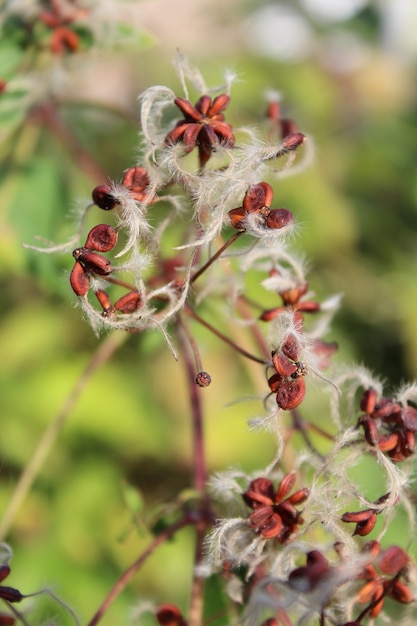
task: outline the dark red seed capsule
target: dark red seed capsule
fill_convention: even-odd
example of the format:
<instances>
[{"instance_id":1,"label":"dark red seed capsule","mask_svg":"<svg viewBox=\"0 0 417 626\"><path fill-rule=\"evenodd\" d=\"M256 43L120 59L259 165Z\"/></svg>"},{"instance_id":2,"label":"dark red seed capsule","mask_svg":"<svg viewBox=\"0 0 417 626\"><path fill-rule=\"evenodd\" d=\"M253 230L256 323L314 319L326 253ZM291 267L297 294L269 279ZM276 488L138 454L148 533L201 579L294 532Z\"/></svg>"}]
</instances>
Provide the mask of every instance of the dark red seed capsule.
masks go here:
<instances>
[{"instance_id":1,"label":"dark red seed capsule","mask_svg":"<svg viewBox=\"0 0 417 626\"><path fill-rule=\"evenodd\" d=\"M296 379L288 381L284 381L279 387L277 391L276 400L278 406L284 410L292 410L299 406L303 400L306 394L305 380L301 377L296 378Z\"/></svg>"},{"instance_id":2,"label":"dark red seed capsule","mask_svg":"<svg viewBox=\"0 0 417 626\"><path fill-rule=\"evenodd\" d=\"M99 224L91 229L87 237L85 244L85 248L99 252L107 252L113 249L117 243L118 231L111 226L106 224Z\"/></svg>"},{"instance_id":3,"label":"dark red seed capsule","mask_svg":"<svg viewBox=\"0 0 417 626\"><path fill-rule=\"evenodd\" d=\"M136 311L140 307L142 303L142 298L141 294L137 291L133 290L123 296L116 301L114 305L115 309L123 313L132 313Z\"/></svg>"},{"instance_id":4,"label":"dark red seed capsule","mask_svg":"<svg viewBox=\"0 0 417 626\"><path fill-rule=\"evenodd\" d=\"M86 270L101 275L109 275L112 271L112 267L109 261L105 257L94 252L92 252L84 248L79 248L75 250L74 249L73 254L74 258L82 264Z\"/></svg>"},{"instance_id":5,"label":"dark red seed capsule","mask_svg":"<svg viewBox=\"0 0 417 626\"><path fill-rule=\"evenodd\" d=\"M87 295L90 285L90 281L88 273L80 262L77 260L70 274L70 283L72 288L76 295L81 297Z\"/></svg>"},{"instance_id":6,"label":"dark red seed capsule","mask_svg":"<svg viewBox=\"0 0 417 626\"><path fill-rule=\"evenodd\" d=\"M195 381L198 386L203 388L209 386L211 383L211 377L208 373L204 371L199 371L201 372L198 372L195 378Z\"/></svg>"},{"instance_id":7,"label":"dark red seed capsule","mask_svg":"<svg viewBox=\"0 0 417 626\"><path fill-rule=\"evenodd\" d=\"M266 224L267 228L272 229L279 229L289 225L293 220L293 215L289 210L284 208L278 209L272 209L269 213L266 218Z\"/></svg>"},{"instance_id":8,"label":"dark red seed capsule","mask_svg":"<svg viewBox=\"0 0 417 626\"><path fill-rule=\"evenodd\" d=\"M100 208L104 210L111 210L119 203L110 192L110 188L103 185L101 185L94 188L92 192L92 198L94 203Z\"/></svg>"},{"instance_id":9,"label":"dark red seed capsule","mask_svg":"<svg viewBox=\"0 0 417 626\"><path fill-rule=\"evenodd\" d=\"M4 586L0 586L0 598L12 603L16 602L20 602L24 597L20 592L20 591L12 587Z\"/></svg>"}]
</instances>

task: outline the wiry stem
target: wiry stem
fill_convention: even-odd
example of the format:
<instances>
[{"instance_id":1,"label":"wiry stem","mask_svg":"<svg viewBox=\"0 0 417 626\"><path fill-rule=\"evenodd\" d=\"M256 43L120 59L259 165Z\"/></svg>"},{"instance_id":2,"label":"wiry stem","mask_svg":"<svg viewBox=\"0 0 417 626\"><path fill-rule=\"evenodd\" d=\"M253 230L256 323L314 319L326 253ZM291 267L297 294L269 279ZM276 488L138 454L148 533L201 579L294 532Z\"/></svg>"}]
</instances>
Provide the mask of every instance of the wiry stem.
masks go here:
<instances>
[{"instance_id":1,"label":"wiry stem","mask_svg":"<svg viewBox=\"0 0 417 626\"><path fill-rule=\"evenodd\" d=\"M227 240L211 258L198 270L191 276L190 283L194 282L214 263L229 246L233 243L242 235L244 231L238 231Z\"/></svg>"},{"instance_id":2,"label":"wiry stem","mask_svg":"<svg viewBox=\"0 0 417 626\"><path fill-rule=\"evenodd\" d=\"M269 365L269 361L251 354L247 351L239 346L235 343L228 337L219 331L208 322L200 317L189 305L185 305L184 309L187 314L213 333L220 339L226 343L242 355L251 360L264 365Z\"/></svg>"},{"instance_id":3,"label":"wiry stem","mask_svg":"<svg viewBox=\"0 0 417 626\"><path fill-rule=\"evenodd\" d=\"M154 552L157 547L165 542L169 539L180 529L193 522L188 516L182 518L167 528L154 539L148 547L125 571L120 577L107 596L87 626L95 626L103 616L111 605L137 572L150 555Z\"/></svg>"}]
</instances>

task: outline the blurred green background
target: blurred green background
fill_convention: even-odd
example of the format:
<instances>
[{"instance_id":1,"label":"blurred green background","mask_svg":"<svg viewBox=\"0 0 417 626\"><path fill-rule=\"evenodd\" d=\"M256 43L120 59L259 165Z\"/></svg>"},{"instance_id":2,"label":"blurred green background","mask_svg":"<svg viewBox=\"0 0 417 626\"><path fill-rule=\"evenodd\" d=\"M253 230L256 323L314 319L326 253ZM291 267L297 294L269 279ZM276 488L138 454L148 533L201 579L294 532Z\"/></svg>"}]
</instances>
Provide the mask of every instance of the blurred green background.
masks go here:
<instances>
[{"instance_id":1,"label":"blurred green background","mask_svg":"<svg viewBox=\"0 0 417 626\"><path fill-rule=\"evenodd\" d=\"M104 3L122 23L137 24L136 32L116 28L117 42L58 61L45 58L35 83L19 85L0 96L1 182L0 277L1 284L0 369L1 427L0 450L0 509L6 511L18 479L48 425L56 417L103 338L97 339L80 313L67 279L73 262L70 254L42 255L22 247L22 243L36 244L35 237L62 242L72 233L71 212L88 202L92 187L106 181L80 165L56 134L39 120L24 121L33 92L42 100L42 81L56 86L61 118L108 178L119 181L122 171L135 163L138 152L139 93L153 84L164 84L183 95L172 64L178 46L202 72L210 86L221 84L225 68L232 68L238 75L227 119L236 125L257 124L264 120L264 93L271 88L282 92L284 110L316 144L316 162L305 172L276 184L275 205L289 207L301 225L293 245L310 261L310 286L321 299L335 292L344 294L342 310L335 319L329 339L339 341L339 362L361 362L385 378L389 390L417 376L417 294L416 269L417 187L416 42L417 8L405 0L381 3L362 0L276 2L200 0L145 0L141 2ZM35 482L15 516L6 537L15 552L9 583L26 593L48 585L76 610L83 624L90 617L116 579L151 540L141 520L155 517L162 503L174 500L189 487L191 459L188 403L182 366L174 361L158 335L131 336L91 379L69 416ZM275 446L269 435L248 433L247 419L262 409L256 402L227 405L261 381L264 373L237 362L235 355L204 332L198 331L206 369L213 374L213 385L204 392L209 466L211 471L237 466L249 471L268 465ZM144 600L187 603L193 545L185 530L153 556L103 620L102 624L128 623L128 615ZM16 79L18 69L26 76L31 64L22 65L22 44L15 21L11 37L5 2L0 14L9 29L0 44L0 71L5 81ZM40 621L52 613L60 624L70 620L47 598L37 608ZM94 208L93 223L103 216Z\"/></svg>"}]
</instances>

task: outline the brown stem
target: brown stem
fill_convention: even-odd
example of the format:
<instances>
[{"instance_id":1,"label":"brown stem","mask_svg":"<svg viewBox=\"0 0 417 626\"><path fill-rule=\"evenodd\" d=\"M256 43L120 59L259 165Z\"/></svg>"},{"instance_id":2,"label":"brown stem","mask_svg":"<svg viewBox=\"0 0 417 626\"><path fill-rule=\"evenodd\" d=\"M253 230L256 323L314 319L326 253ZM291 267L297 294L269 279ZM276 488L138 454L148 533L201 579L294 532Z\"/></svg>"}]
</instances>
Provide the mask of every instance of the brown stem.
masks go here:
<instances>
[{"instance_id":1,"label":"brown stem","mask_svg":"<svg viewBox=\"0 0 417 626\"><path fill-rule=\"evenodd\" d=\"M228 337L219 331L208 322L203 319L188 305L184 306L184 311L191 317L197 321L203 326L213 333L220 339L226 343L242 355L251 360L264 365L270 365L269 361L266 360L253 355L236 344Z\"/></svg>"},{"instance_id":2,"label":"brown stem","mask_svg":"<svg viewBox=\"0 0 417 626\"><path fill-rule=\"evenodd\" d=\"M155 538L139 557L127 568L110 591L101 605L87 626L95 626L100 620L117 597L125 588L130 581L150 555L154 552L157 547L165 542L169 539L180 529L194 522L188 516L182 518L167 528Z\"/></svg>"},{"instance_id":3,"label":"brown stem","mask_svg":"<svg viewBox=\"0 0 417 626\"><path fill-rule=\"evenodd\" d=\"M214 263L228 247L242 235L244 231L238 231L227 240L211 258L198 270L191 276L190 283L194 282Z\"/></svg>"},{"instance_id":4,"label":"brown stem","mask_svg":"<svg viewBox=\"0 0 417 626\"><path fill-rule=\"evenodd\" d=\"M306 426L298 410L294 409L290 411L293 424L294 430L300 433L306 445L309 450L323 461L326 459L321 453L320 454L313 444L307 432Z\"/></svg>"}]
</instances>

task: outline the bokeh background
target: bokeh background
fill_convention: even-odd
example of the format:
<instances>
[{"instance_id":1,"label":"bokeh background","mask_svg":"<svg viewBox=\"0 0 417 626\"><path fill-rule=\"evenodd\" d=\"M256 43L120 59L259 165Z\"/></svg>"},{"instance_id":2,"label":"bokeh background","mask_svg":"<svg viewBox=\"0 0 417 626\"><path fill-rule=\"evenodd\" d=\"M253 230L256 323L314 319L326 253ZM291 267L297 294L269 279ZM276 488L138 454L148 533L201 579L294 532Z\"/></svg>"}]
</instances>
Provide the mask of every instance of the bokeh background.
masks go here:
<instances>
[{"instance_id":1,"label":"bokeh background","mask_svg":"<svg viewBox=\"0 0 417 626\"><path fill-rule=\"evenodd\" d=\"M119 180L123 170L135 163L138 153L139 93L153 84L165 84L182 96L172 62L178 48L201 70L209 85L222 84L224 71L230 68L238 74L228 119L238 126L263 120L265 91L272 89L282 92L284 110L316 144L315 163L295 178L286 178L275 187L279 205L289 207L301 224L294 245L309 261L311 286L320 298L343 292L343 305L328 339L339 341L339 362L362 363L386 379L388 391L417 376L417 254L417 109L417 6L414 0L300 0L290 1L151 0L99 3L112 28L101 32L100 46L67 59L63 67L47 58L32 89L42 94L42 80L59 82L60 114L76 139L110 179ZM189 488L191 457L187 396L181 366L174 362L159 335L131 336L90 380L73 407L24 500L2 531L14 552L10 582L26 593L48 585L75 610L84 624L119 575L150 541L144 520L156 519L163 503L174 501ZM68 283L72 255L42 255L22 247L22 242L35 243L35 236L63 242L72 231L71 213L89 201L92 187L103 181L80 165L57 134L39 119L25 122L27 86L0 100L1 178L0 280L1 284L0 369L1 434L0 441L0 508L6 515L18 480L48 426L63 408L100 342L82 317ZM205 394L208 457L211 472L235 465L249 471L268 465L274 446L267 434L250 434L246 421L260 406L252 403L230 404L263 375L237 362L235 355L201 331L199 335L206 366L215 381ZM185 531L153 556L103 620L103 624L127 623L145 600L175 602L185 607L189 591L192 550L190 534ZM19 65L18 21L11 24L17 35L10 45L10 21L3 21L12 4L4 1L0 13L7 36L0 39L0 72L5 80L15 79ZM39 622L53 615L59 624L71 621L47 598L36 606ZM28 10L23 1L17 9Z\"/></svg>"}]
</instances>

